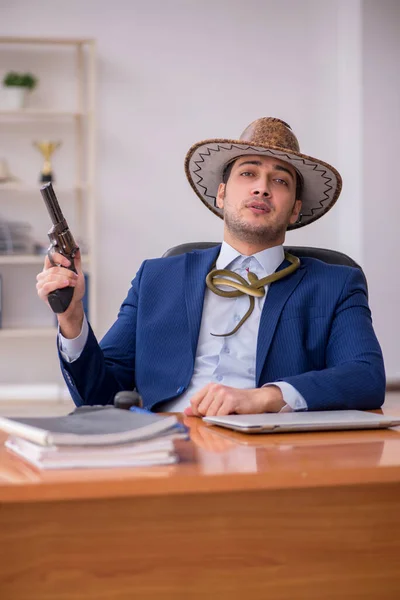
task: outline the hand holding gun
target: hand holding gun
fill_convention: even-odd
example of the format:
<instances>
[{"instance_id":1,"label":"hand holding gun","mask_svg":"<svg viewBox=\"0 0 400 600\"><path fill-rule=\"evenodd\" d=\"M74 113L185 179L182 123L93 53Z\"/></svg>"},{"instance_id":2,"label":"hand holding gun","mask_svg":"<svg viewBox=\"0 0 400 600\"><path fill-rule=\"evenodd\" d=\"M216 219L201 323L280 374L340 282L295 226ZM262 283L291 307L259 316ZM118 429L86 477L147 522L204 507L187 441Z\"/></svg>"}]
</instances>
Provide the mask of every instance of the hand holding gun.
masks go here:
<instances>
[{"instance_id":1,"label":"hand holding gun","mask_svg":"<svg viewBox=\"0 0 400 600\"><path fill-rule=\"evenodd\" d=\"M46 183L40 190L48 210L53 226L48 233L50 244L48 251L48 259L53 266L57 266L53 259L53 254L58 253L65 257L71 262L67 268L76 273L74 258L79 249L76 243L60 208L58 201L51 183ZM74 287L69 286L55 290L48 294L47 298L50 306L55 313L62 313L66 311L70 304L74 293Z\"/></svg>"}]
</instances>

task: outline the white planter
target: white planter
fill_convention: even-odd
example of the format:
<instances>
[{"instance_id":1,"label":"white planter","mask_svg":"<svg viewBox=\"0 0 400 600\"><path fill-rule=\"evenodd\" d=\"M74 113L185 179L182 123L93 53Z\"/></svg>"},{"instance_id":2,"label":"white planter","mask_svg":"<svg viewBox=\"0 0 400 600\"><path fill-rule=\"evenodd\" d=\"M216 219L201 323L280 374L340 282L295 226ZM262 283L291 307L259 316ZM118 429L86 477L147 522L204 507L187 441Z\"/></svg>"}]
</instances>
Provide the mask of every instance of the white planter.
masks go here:
<instances>
[{"instance_id":1,"label":"white planter","mask_svg":"<svg viewBox=\"0 0 400 600\"><path fill-rule=\"evenodd\" d=\"M27 88L19 86L3 86L2 93L2 107L7 110L19 110L24 108L26 100Z\"/></svg>"}]
</instances>

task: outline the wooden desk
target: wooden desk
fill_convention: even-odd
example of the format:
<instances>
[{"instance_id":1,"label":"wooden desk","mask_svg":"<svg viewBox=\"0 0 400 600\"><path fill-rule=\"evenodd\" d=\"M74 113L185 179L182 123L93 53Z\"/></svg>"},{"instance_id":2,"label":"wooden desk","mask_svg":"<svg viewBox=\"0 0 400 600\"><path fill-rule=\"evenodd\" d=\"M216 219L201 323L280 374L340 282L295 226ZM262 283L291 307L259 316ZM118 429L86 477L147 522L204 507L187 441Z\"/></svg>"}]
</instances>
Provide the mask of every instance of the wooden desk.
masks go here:
<instances>
[{"instance_id":1,"label":"wooden desk","mask_svg":"<svg viewBox=\"0 0 400 600\"><path fill-rule=\"evenodd\" d=\"M194 418L187 420L192 432L192 441L180 443L181 464L174 466L152 468L56 472L40 474L2 449L0 459L0 600L133 599L270 599L274 600L399 599L400 593L400 430L248 436L211 427ZM400 403L386 406L385 414L400 414Z\"/></svg>"}]
</instances>

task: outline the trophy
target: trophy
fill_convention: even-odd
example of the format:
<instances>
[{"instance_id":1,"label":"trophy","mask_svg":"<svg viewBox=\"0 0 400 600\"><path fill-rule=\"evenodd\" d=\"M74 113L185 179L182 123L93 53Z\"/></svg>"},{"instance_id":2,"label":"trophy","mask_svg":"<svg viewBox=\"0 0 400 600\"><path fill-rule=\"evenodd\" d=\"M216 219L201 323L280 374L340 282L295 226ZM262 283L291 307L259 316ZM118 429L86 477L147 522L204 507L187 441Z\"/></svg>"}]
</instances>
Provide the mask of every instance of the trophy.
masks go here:
<instances>
[{"instance_id":1,"label":"trophy","mask_svg":"<svg viewBox=\"0 0 400 600\"><path fill-rule=\"evenodd\" d=\"M34 146L38 148L42 154L44 158L44 162L39 181L42 183L53 182L54 178L52 171L50 159L55 150L61 145L61 142L42 141L40 142L34 142Z\"/></svg>"}]
</instances>

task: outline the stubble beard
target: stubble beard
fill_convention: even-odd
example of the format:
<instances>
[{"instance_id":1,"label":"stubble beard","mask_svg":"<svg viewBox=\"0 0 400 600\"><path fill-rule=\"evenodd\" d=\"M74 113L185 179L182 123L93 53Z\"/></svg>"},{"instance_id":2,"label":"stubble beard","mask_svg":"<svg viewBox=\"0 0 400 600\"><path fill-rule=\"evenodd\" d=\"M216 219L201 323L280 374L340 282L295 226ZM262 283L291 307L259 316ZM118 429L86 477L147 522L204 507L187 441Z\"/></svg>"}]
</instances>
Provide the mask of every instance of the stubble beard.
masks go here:
<instances>
[{"instance_id":1,"label":"stubble beard","mask_svg":"<svg viewBox=\"0 0 400 600\"><path fill-rule=\"evenodd\" d=\"M242 241L252 244L260 244L264 243L271 244L275 242L280 243L284 239L287 226L288 225L279 223L273 224L260 223L259 225L251 224L242 219L237 215L231 215L229 210L224 212L224 220L227 228L233 236Z\"/></svg>"}]
</instances>

